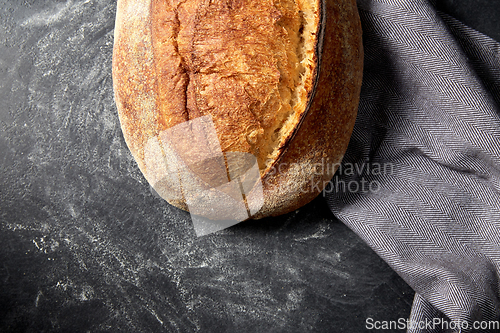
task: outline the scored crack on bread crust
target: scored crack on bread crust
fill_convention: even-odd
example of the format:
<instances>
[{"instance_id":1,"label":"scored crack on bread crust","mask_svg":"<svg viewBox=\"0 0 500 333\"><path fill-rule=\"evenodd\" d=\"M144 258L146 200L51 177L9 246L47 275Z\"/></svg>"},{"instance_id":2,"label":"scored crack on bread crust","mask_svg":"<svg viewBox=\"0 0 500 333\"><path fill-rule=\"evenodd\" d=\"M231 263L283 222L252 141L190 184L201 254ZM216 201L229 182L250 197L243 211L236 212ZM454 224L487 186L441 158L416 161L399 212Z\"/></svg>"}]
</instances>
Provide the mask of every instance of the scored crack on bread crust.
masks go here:
<instances>
[{"instance_id":1,"label":"scored crack on bread crust","mask_svg":"<svg viewBox=\"0 0 500 333\"><path fill-rule=\"evenodd\" d=\"M246 152L256 156L263 184L264 206L253 218L282 214L296 209L315 198L333 174L345 151L355 121L362 76L362 47L360 22L354 0L274 0L261 1L243 0L211 1L207 0L118 0L113 61L113 76L116 102L125 139L132 153L146 177L145 150L148 141L171 127L202 116L211 114L223 152ZM183 200L171 199L170 203L183 209L187 208ZM164 192L180 190L166 183ZM323 170L318 173L320 163Z\"/></svg>"}]
</instances>

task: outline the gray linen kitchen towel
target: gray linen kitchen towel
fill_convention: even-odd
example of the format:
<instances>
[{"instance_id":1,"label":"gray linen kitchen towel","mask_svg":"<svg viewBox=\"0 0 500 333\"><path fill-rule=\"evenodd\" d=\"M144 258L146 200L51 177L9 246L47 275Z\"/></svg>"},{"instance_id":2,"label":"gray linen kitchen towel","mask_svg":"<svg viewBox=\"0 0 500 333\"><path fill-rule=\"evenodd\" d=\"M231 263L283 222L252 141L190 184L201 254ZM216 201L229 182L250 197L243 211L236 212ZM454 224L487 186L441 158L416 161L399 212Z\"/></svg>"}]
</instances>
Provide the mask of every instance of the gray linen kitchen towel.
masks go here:
<instances>
[{"instance_id":1,"label":"gray linen kitchen towel","mask_svg":"<svg viewBox=\"0 0 500 333\"><path fill-rule=\"evenodd\" d=\"M365 53L364 79L358 117L350 144L341 168L333 178L327 200L334 214L373 248L416 292L410 320L405 328L410 332L490 332L495 324L483 321L500 321L500 44L436 10L431 2L423 0L359 0L358 4L363 26Z\"/></svg>"}]
</instances>

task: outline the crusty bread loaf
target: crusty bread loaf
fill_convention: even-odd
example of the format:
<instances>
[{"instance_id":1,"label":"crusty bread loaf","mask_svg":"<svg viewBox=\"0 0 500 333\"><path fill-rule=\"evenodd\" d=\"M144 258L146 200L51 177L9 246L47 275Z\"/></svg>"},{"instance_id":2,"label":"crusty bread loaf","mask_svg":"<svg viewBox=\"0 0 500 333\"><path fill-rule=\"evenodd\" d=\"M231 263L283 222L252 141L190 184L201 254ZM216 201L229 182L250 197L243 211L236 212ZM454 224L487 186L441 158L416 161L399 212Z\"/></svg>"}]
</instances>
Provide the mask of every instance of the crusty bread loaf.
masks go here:
<instances>
[{"instance_id":1,"label":"crusty bread loaf","mask_svg":"<svg viewBox=\"0 0 500 333\"><path fill-rule=\"evenodd\" d=\"M124 136L131 151L145 177L160 195L172 204L187 210L186 192L205 192L195 198L208 212L220 198L211 195L210 189L224 183L219 171L221 164L227 166L229 152L242 152L255 156L259 174L263 201L259 210L250 214L252 218L278 215L297 209L317 196L333 175L346 149L355 121L362 77L362 52L361 29L355 0L118 0L113 61L113 76L116 102ZM202 143L196 133L183 136L184 131L193 131L195 124L176 131L176 153L165 150L163 133L207 115L215 127L216 139L207 134L202 135L210 147L220 147L222 159L210 159L210 153L201 163L198 154L205 154L195 147ZM173 179L171 164L187 163L190 174L180 183ZM251 167L249 160L244 158L237 163L246 170ZM198 212L211 218L218 218L217 214Z\"/></svg>"}]
</instances>

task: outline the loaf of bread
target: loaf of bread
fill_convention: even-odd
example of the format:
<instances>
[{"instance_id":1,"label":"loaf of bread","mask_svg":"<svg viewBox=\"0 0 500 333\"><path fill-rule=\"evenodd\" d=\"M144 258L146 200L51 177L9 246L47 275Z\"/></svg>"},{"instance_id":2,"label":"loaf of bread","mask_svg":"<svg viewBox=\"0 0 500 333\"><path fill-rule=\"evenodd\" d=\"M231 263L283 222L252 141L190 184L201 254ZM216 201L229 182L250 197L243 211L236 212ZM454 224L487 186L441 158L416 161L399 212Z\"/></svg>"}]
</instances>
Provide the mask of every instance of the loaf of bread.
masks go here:
<instances>
[{"instance_id":1,"label":"loaf of bread","mask_svg":"<svg viewBox=\"0 0 500 333\"><path fill-rule=\"evenodd\" d=\"M118 0L113 59L113 78L116 102L123 133L128 146L145 177L158 194L175 206L212 219L232 219L231 214L221 213L234 205L229 198L241 198L249 218L259 218L284 214L305 205L318 195L332 177L346 150L355 120L361 87L363 54L360 23L355 0ZM237 177L238 183L230 184Z\"/></svg>"}]
</instances>

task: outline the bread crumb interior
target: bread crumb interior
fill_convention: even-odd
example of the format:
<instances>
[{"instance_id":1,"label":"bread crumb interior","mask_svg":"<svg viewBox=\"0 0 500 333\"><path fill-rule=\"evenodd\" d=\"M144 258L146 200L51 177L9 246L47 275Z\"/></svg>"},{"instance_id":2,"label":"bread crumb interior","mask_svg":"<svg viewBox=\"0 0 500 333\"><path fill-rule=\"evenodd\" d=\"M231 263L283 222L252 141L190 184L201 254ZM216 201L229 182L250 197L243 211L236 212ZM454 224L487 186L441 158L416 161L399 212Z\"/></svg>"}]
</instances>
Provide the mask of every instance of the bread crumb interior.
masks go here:
<instances>
[{"instance_id":1,"label":"bread crumb interior","mask_svg":"<svg viewBox=\"0 0 500 333\"><path fill-rule=\"evenodd\" d=\"M317 1L307 0L280 0L275 2L275 6L283 11L284 15L278 22L287 32L285 38L288 42L286 63L278 63L278 68L280 72L279 90L279 96L273 96L276 101L271 98L268 103L277 103L276 117L273 125L265 129L264 136L265 145L261 142L261 149L258 159L266 162L260 164L262 173L269 168L278 156L285 142L292 132L306 109L308 101L307 97L313 86L314 74L316 63L315 49L319 23L319 10Z\"/></svg>"}]
</instances>

